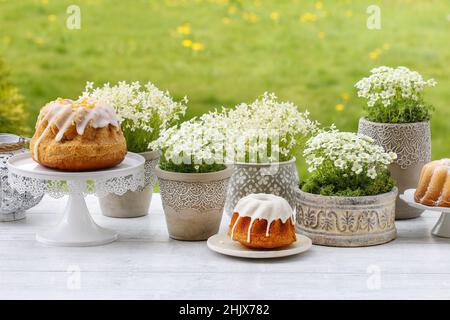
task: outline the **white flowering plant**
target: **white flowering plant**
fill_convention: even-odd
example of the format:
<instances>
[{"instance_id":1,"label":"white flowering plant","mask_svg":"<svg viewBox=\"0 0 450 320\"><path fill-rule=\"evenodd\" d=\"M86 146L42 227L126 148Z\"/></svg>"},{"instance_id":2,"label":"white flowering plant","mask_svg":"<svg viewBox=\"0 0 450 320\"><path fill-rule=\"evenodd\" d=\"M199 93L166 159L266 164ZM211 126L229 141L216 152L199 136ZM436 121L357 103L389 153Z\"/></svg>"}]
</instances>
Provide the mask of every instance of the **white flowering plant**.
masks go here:
<instances>
[{"instance_id":1,"label":"white flowering plant","mask_svg":"<svg viewBox=\"0 0 450 320\"><path fill-rule=\"evenodd\" d=\"M211 123L226 130L226 154L228 162L261 163L272 163L292 160L295 152L302 147L308 138L318 131L318 123L309 119L309 112L300 112L297 106L291 102L280 102L275 94L266 92L258 99L250 104L242 103L233 108L223 108L220 112L216 111L206 114L202 117L206 122Z\"/></svg>"},{"instance_id":2,"label":"white flowering plant","mask_svg":"<svg viewBox=\"0 0 450 320\"><path fill-rule=\"evenodd\" d=\"M382 66L371 70L371 75L362 79L355 84L358 96L367 99L367 105L365 106L366 118L371 121L382 123L408 123L428 121L432 118L433 107L424 102L423 93L426 87L433 87L438 83L433 79L425 80L419 73L402 66L394 68Z\"/></svg>"},{"instance_id":3,"label":"white flowering plant","mask_svg":"<svg viewBox=\"0 0 450 320\"><path fill-rule=\"evenodd\" d=\"M220 171L226 168L224 157L224 144L225 130L215 122L207 121L208 115L198 119L194 118L190 120L162 131L160 137L156 140L150 143L149 148L156 150L161 150L162 152L160 163L160 168L167 171L187 173L203 173Z\"/></svg>"},{"instance_id":4,"label":"white flowering plant","mask_svg":"<svg viewBox=\"0 0 450 320\"><path fill-rule=\"evenodd\" d=\"M108 82L101 87L94 88L94 82L87 82L85 89L81 97L88 97L97 100L106 102L114 107L120 122L122 130L126 139L128 150L134 152L143 152L148 151L149 143L157 139L162 131L178 123L185 114L188 100L185 96L179 103L173 99L167 91L162 91L153 84L149 82L143 86L138 81L130 83L123 81L111 86Z\"/></svg>"},{"instance_id":5,"label":"white flowering plant","mask_svg":"<svg viewBox=\"0 0 450 320\"><path fill-rule=\"evenodd\" d=\"M373 139L364 135L346 132L341 132L333 128L329 130L321 132L307 141L304 153L310 176L302 185L302 190L306 192L330 196L365 196L381 194L391 191L394 186L394 182L388 171L388 167L398 156L394 153L386 153L382 147L375 145Z\"/></svg>"}]
</instances>

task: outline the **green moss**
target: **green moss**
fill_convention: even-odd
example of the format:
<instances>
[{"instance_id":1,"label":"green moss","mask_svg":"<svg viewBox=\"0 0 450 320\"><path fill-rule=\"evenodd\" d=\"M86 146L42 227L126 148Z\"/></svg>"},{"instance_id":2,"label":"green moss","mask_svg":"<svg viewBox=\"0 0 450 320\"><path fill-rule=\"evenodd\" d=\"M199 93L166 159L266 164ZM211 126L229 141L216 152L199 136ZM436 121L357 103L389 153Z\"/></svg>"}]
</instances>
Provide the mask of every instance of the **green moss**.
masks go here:
<instances>
[{"instance_id":1,"label":"green moss","mask_svg":"<svg viewBox=\"0 0 450 320\"><path fill-rule=\"evenodd\" d=\"M163 170L167 171L183 173L204 173L217 172L226 169L226 166L223 164L199 164L201 165L195 164L174 164L173 162L161 160L159 167Z\"/></svg>"},{"instance_id":2,"label":"green moss","mask_svg":"<svg viewBox=\"0 0 450 320\"><path fill-rule=\"evenodd\" d=\"M329 172L325 175L314 173L303 183L300 185L301 189L305 192L327 196L357 197L360 196L369 196L381 194L389 192L394 188L395 183L388 170L378 174L375 180L365 176L354 176L342 171L340 172Z\"/></svg>"},{"instance_id":3,"label":"green moss","mask_svg":"<svg viewBox=\"0 0 450 320\"><path fill-rule=\"evenodd\" d=\"M366 119L373 122L384 123L411 123L429 121L430 122L434 108L430 105L425 104L422 99L418 101L410 100L403 100L395 102L394 104L388 107L381 106L365 107Z\"/></svg>"}]
</instances>

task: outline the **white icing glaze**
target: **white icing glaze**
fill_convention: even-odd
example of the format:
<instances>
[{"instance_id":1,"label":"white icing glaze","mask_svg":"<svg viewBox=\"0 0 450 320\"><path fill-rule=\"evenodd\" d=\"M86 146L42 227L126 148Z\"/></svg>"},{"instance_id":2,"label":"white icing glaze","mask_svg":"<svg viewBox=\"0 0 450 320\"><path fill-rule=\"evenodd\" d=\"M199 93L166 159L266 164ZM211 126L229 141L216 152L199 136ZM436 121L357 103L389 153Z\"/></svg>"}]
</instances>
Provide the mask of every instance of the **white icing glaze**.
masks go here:
<instances>
[{"instance_id":1,"label":"white icing glaze","mask_svg":"<svg viewBox=\"0 0 450 320\"><path fill-rule=\"evenodd\" d=\"M247 242L250 242L251 238L251 230L254 222L259 219L263 219L267 220L266 237L269 237L270 227L273 221L280 219L284 224L290 219L292 219L293 211L290 205L284 198L270 194L258 193L260 194L251 194L241 199L237 204L233 211L238 213L239 215L234 224L231 230L231 238L233 239L235 228L240 218L245 217L250 217L251 221L247 232Z\"/></svg>"},{"instance_id":2,"label":"white icing glaze","mask_svg":"<svg viewBox=\"0 0 450 320\"><path fill-rule=\"evenodd\" d=\"M60 141L69 127L74 124L78 135L83 135L88 124L94 128L102 128L111 125L118 127L119 123L114 108L111 106L102 102L96 102L91 100L83 99L76 101L68 99L58 99L47 104L40 112L38 119L37 127L44 121L48 122L47 126L42 133L36 140L34 145L33 152L35 158L37 161L39 156L38 151L39 144L49 131L53 125L56 125L58 132L55 137L55 141Z\"/></svg>"}]
</instances>

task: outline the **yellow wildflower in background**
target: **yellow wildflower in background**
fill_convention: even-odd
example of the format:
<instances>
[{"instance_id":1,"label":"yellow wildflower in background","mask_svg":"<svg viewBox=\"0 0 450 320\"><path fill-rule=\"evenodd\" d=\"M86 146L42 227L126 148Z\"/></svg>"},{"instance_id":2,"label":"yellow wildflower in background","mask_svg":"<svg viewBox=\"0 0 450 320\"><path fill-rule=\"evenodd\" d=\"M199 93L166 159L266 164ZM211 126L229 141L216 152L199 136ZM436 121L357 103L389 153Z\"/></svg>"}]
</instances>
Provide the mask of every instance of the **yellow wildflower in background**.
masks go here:
<instances>
[{"instance_id":1,"label":"yellow wildflower in background","mask_svg":"<svg viewBox=\"0 0 450 320\"><path fill-rule=\"evenodd\" d=\"M349 101L350 97L350 96L347 92L343 92L342 94L341 92L341 98L345 101Z\"/></svg>"},{"instance_id":2,"label":"yellow wildflower in background","mask_svg":"<svg viewBox=\"0 0 450 320\"><path fill-rule=\"evenodd\" d=\"M278 21L280 17L280 13L278 11L274 11L272 12L271 12L270 16L271 20L276 21Z\"/></svg>"},{"instance_id":3,"label":"yellow wildflower in background","mask_svg":"<svg viewBox=\"0 0 450 320\"><path fill-rule=\"evenodd\" d=\"M52 14L50 15L48 15L48 20L49 22L53 22L56 21L56 15Z\"/></svg>"},{"instance_id":4,"label":"yellow wildflower in background","mask_svg":"<svg viewBox=\"0 0 450 320\"><path fill-rule=\"evenodd\" d=\"M383 46L384 51L385 50L389 50L390 48L390 44L388 43L384 43Z\"/></svg>"},{"instance_id":5,"label":"yellow wildflower in background","mask_svg":"<svg viewBox=\"0 0 450 320\"><path fill-rule=\"evenodd\" d=\"M379 54L379 52L375 51L371 51L369 54L369 58L373 60L376 60L378 58Z\"/></svg>"},{"instance_id":6,"label":"yellow wildflower in background","mask_svg":"<svg viewBox=\"0 0 450 320\"><path fill-rule=\"evenodd\" d=\"M229 17L223 17L222 20L223 24L227 25L230 24L231 21Z\"/></svg>"},{"instance_id":7,"label":"yellow wildflower in background","mask_svg":"<svg viewBox=\"0 0 450 320\"><path fill-rule=\"evenodd\" d=\"M321 31L318 33L319 40L320 39L324 39L326 35L325 32Z\"/></svg>"},{"instance_id":8,"label":"yellow wildflower in background","mask_svg":"<svg viewBox=\"0 0 450 320\"><path fill-rule=\"evenodd\" d=\"M176 28L176 31L177 33L187 35L191 33L191 28L189 23L184 23L186 24L181 25Z\"/></svg>"},{"instance_id":9,"label":"yellow wildflower in background","mask_svg":"<svg viewBox=\"0 0 450 320\"><path fill-rule=\"evenodd\" d=\"M340 112L344 111L345 107L342 103L337 103L335 107L336 111Z\"/></svg>"},{"instance_id":10,"label":"yellow wildflower in background","mask_svg":"<svg viewBox=\"0 0 450 320\"><path fill-rule=\"evenodd\" d=\"M255 13L251 12L244 12L243 15L243 19L252 23L255 23L259 21L259 18Z\"/></svg>"},{"instance_id":11,"label":"yellow wildflower in background","mask_svg":"<svg viewBox=\"0 0 450 320\"><path fill-rule=\"evenodd\" d=\"M311 22L315 22L317 20L317 16L315 14L308 12L300 16L300 21L304 23Z\"/></svg>"},{"instance_id":12,"label":"yellow wildflower in background","mask_svg":"<svg viewBox=\"0 0 450 320\"><path fill-rule=\"evenodd\" d=\"M192 46L193 42L193 41L189 39L186 39L182 41L182 45L183 47L188 48Z\"/></svg>"},{"instance_id":13,"label":"yellow wildflower in background","mask_svg":"<svg viewBox=\"0 0 450 320\"><path fill-rule=\"evenodd\" d=\"M41 45L44 43L44 39L41 37L36 37L34 41L36 44Z\"/></svg>"},{"instance_id":14,"label":"yellow wildflower in background","mask_svg":"<svg viewBox=\"0 0 450 320\"><path fill-rule=\"evenodd\" d=\"M200 51L204 50L204 45L201 43L196 42L192 43L192 50L195 51Z\"/></svg>"},{"instance_id":15,"label":"yellow wildflower in background","mask_svg":"<svg viewBox=\"0 0 450 320\"><path fill-rule=\"evenodd\" d=\"M353 16L353 12L351 10L347 10L345 13L346 16L348 17L352 17Z\"/></svg>"},{"instance_id":16,"label":"yellow wildflower in background","mask_svg":"<svg viewBox=\"0 0 450 320\"><path fill-rule=\"evenodd\" d=\"M315 7L317 10L321 10L323 7L323 3L319 1L315 3Z\"/></svg>"},{"instance_id":17,"label":"yellow wildflower in background","mask_svg":"<svg viewBox=\"0 0 450 320\"><path fill-rule=\"evenodd\" d=\"M228 13L231 14L235 14L237 12L237 8L234 6L230 6L228 9Z\"/></svg>"},{"instance_id":18,"label":"yellow wildflower in background","mask_svg":"<svg viewBox=\"0 0 450 320\"><path fill-rule=\"evenodd\" d=\"M48 4L48 0L41 0L41 4L46 5Z\"/></svg>"}]
</instances>

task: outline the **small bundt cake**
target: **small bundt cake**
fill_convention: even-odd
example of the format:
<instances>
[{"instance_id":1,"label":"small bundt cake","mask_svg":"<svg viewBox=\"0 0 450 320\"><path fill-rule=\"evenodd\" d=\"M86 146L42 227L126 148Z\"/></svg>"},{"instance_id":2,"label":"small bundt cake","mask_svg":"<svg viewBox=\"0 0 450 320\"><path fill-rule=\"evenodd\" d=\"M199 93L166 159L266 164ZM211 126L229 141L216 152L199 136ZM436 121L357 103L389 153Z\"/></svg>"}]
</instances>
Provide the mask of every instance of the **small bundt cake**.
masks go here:
<instances>
[{"instance_id":1,"label":"small bundt cake","mask_svg":"<svg viewBox=\"0 0 450 320\"><path fill-rule=\"evenodd\" d=\"M239 201L235 207L229 228L228 235L234 240L249 248L268 249L281 247L289 245L296 241L295 227L293 221L293 211L288 202L284 198L269 194L250 194Z\"/></svg>"},{"instance_id":2,"label":"small bundt cake","mask_svg":"<svg viewBox=\"0 0 450 320\"><path fill-rule=\"evenodd\" d=\"M422 170L418 185L415 194L415 201L428 206L450 207L450 159L439 160L431 162L424 166Z\"/></svg>"},{"instance_id":3,"label":"small bundt cake","mask_svg":"<svg viewBox=\"0 0 450 320\"><path fill-rule=\"evenodd\" d=\"M36 130L30 144L31 155L34 160L44 166L51 168L68 171L81 171L102 169L112 167L123 161L127 151L126 142L120 127L114 108L102 102L91 101L85 98L78 101L60 98L45 105L41 110L36 125Z\"/></svg>"}]
</instances>

